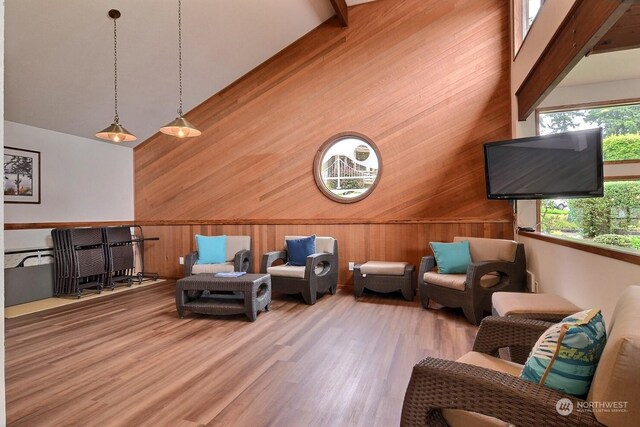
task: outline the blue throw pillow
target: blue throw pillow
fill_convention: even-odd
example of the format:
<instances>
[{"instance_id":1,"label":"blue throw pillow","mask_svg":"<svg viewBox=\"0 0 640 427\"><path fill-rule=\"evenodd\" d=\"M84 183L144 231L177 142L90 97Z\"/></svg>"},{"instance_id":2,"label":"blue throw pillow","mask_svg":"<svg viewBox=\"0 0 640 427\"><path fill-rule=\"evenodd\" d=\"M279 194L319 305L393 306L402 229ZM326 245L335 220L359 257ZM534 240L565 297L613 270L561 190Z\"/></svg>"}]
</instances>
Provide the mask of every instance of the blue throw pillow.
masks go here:
<instances>
[{"instance_id":1,"label":"blue throw pillow","mask_svg":"<svg viewBox=\"0 0 640 427\"><path fill-rule=\"evenodd\" d=\"M305 238L286 240L288 260L289 265L296 266L305 266L307 257L315 253L315 238L317 237L314 235Z\"/></svg>"},{"instance_id":2,"label":"blue throw pillow","mask_svg":"<svg viewBox=\"0 0 640 427\"><path fill-rule=\"evenodd\" d=\"M538 340L524 366L520 378L578 397L584 398L587 394L598 363L606 343L606 331L603 318L598 308L580 312L567 317L560 322L551 326Z\"/></svg>"},{"instance_id":3,"label":"blue throw pillow","mask_svg":"<svg viewBox=\"0 0 640 427\"><path fill-rule=\"evenodd\" d=\"M452 243L447 243L431 242L430 245L434 254L438 268L438 272L442 274L459 274L466 273L469 265L472 262L470 254L469 241L465 240L464 241Z\"/></svg>"},{"instance_id":4,"label":"blue throw pillow","mask_svg":"<svg viewBox=\"0 0 640 427\"><path fill-rule=\"evenodd\" d=\"M213 264L224 263L226 260L226 245L227 237L226 235L218 236L205 236L196 234L198 235L195 236L198 250L198 259L197 264Z\"/></svg>"}]
</instances>

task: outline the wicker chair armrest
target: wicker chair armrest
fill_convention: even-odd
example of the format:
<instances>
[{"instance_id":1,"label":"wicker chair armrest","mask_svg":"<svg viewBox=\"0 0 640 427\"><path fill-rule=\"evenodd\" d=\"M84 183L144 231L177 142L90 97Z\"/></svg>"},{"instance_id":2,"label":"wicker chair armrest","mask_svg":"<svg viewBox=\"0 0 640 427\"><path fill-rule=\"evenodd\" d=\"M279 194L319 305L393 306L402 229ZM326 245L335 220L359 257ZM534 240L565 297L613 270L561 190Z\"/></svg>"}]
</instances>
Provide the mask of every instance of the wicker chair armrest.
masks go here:
<instances>
[{"instance_id":1,"label":"wicker chair armrest","mask_svg":"<svg viewBox=\"0 0 640 427\"><path fill-rule=\"evenodd\" d=\"M336 268L335 263L335 255L330 253L314 253L314 254L307 256L305 270L305 279L308 279L313 276L317 277L321 277L327 275L332 269ZM317 274L315 270L317 265L323 263L323 269Z\"/></svg>"},{"instance_id":2,"label":"wicker chair armrest","mask_svg":"<svg viewBox=\"0 0 640 427\"><path fill-rule=\"evenodd\" d=\"M418 279L419 283L423 283L423 278L425 273L434 269L436 265L436 261L434 256L424 256L426 257L422 257L419 268L418 275Z\"/></svg>"},{"instance_id":3,"label":"wicker chair armrest","mask_svg":"<svg viewBox=\"0 0 640 427\"><path fill-rule=\"evenodd\" d=\"M280 260L287 261L287 251L274 251L272 252L268 252L263 254L260 273L267 273L267 268L272 266L275 261Z\"/></svg>"},{"instance_id":4,"label":"wicker chair armrest","mask_svg":"<svg viewBox=\"0 0 640 427\"><path fill-rule=\"evenodd\" d=\"M592 413L586 409L577 410L578 403L584 401L531 382L497 371L457 362L433 358L427 358L415 365L405 396L402 413L401 426L447 425L439 410L445 408L466 410L491 416L520 427L532 426L600 426ZM556 409L557 401L566 397L574 404L574 410L567 416L560 415Z\"/></svg>"},{"instance_id":5,"label":"wicker chair armrest","mask_svg":"<svg viewBox=\"0 0 640 427\"><path fill-rule=\"evenodd\" d=\"M251 265L252 255L250 250L240 250L235 254L234 259L234 271L238 271L247 272L251 269Z\"/></svg>"},{"instance_id":6,"label":"wicker chair armrest","mask_svg":"<svg viewBox=\"0 0 640 427\"><path fill-rule=\"evenodd\" d=\"M512 346L525 347L531 349L535 344L539 338L548 328L552 323L531 319L512 317L502 317L491 316L483 318L473 344L473 351L480 352L498 357L498 349Z\"/></svg>"},{"instance_id":7,"label":"wicker chair armrest","mask_svg":"<svg viewBox=\"0 0 640 427\"><path fill-rule=\"evenodd\" d=\"M186 277L192 275L192 269L193 265L197 262L198 258L198 251L194 251L189 253L185 256L185 268L184 277Z\"/></svg>"}]
</instances>

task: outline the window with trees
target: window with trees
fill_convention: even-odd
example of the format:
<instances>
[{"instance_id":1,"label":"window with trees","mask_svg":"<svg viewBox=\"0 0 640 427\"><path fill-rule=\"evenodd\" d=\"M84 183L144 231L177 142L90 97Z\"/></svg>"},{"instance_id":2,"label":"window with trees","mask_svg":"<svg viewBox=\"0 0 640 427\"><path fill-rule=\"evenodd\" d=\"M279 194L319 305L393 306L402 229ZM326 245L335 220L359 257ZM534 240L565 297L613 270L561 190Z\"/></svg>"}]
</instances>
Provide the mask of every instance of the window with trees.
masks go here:
<instances>
[{"instance_id":1,"label":"window with trees","mask_svg":"<svg viewBox=\"0 0 640 427\"><path fill-rule=\"evenodd\" d=\"M544 233L578 239L601 245L611 245L617 248L640 252L640 174L621 176L608 175L605 168L605 195L601 198L543 200L540 204L540 230ZM613 164L636 163L640 166L640 103L557 111L538 112L538 130L541 135L600 126L603 130L603 151L606 168Z\"/></svg>"}]
</instances>

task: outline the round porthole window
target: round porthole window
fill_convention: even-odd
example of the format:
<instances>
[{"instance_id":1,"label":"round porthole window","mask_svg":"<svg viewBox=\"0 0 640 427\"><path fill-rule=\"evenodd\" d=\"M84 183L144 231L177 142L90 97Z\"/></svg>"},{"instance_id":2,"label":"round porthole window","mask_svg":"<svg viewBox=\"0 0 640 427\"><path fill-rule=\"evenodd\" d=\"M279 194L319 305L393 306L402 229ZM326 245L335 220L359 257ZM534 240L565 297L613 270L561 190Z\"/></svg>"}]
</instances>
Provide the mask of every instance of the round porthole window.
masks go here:
<instances>
[{"instance_id":1,"label":"round porthole window","mask_svg":"<svg viewBox=\"0 0 640 427\"><path fill-rule=\"evenodd\" d=\"M382 167L380 154L375 144L368 138L361 134L353 132L347 132L333 136L322 145L316 154L314 162L314 178L320 190L329 198L339 203L352 203L363 199L371 193L380 180Z\"/></svg>"}]
</instances>

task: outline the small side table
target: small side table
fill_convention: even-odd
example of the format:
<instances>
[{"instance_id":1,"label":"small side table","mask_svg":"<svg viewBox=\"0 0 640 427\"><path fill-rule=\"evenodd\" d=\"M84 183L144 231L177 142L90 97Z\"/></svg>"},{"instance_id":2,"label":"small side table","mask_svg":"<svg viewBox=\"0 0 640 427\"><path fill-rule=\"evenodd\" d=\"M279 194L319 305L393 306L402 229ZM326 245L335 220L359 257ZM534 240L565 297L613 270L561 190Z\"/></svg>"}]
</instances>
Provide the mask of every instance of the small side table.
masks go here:
<instances>
[{"instance_id":1,"label":"small side table","mask_svg":"<svg viewBox=\"0 0 640 427\"><path fill-rule=\"evenodd\" d=\"M271 276L267 274L246 274L236 278L224 277L218 277L210 273L202 273L179 279L176 283L176 306L178 314L182 319L186 310L196 313L214 315L246 314L251 321L256 321L258 311L269 311L271 302ZM202 293L188 291L203 291L208 290L210 295L202 295ZM233 292L242 293L242 296L232 295ZM188 294L197 295L191 299Z\"/></svg>"},{"instance_id":2,"label":"small side table","mask_svg":"<svg viewBox=\"0 0 640 427\"><path fill-rule=\"evenodd\" d=\"M413 300L415 295L414 276L415 267L405 262L368 261L363 264L356 264L354 267L354 294L356 298L361 296L365 288L378 292L387 293L397 291L401 291L404 298L409 301Z\"/></svg>"}]
</instances>

